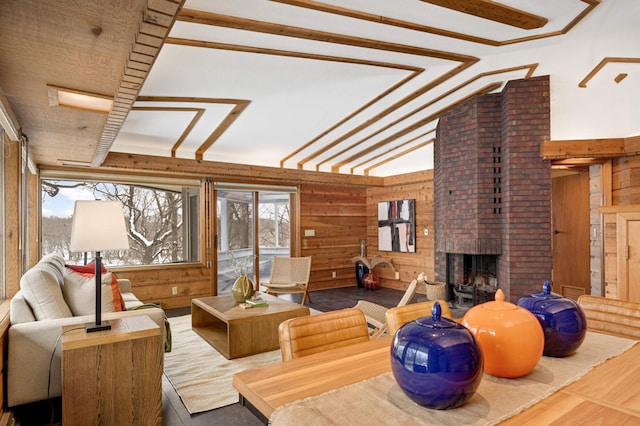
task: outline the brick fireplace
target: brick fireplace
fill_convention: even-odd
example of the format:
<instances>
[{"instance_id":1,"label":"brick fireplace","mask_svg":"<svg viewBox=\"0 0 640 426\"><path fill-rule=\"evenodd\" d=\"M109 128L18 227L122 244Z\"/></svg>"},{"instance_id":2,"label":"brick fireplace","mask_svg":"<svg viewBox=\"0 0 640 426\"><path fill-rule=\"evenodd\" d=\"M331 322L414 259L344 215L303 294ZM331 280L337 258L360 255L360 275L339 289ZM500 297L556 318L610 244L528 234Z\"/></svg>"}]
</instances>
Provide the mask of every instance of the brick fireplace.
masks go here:
<instances>
[{"instance_id":1,"label":"brick fireplace","mask_svg":"<svg viewBox=\"0 0 640 426\"><path fill-rule=\"evenodd\" d=\"M540 291L543 281L551 279L552 258L551 245L551 187L550 164L540 158L540 144L550 138L549 85L548 76L507 82L501 93L480 96L461 105L440 117L434 149L435 237L435 280L448 282L452 298L454 286L467 285L490 293L498 287L504 291L507 300L516 301L520 296ZM483 302L483 298L475 297L475 302Z\"/></svg>"}]
</instances>

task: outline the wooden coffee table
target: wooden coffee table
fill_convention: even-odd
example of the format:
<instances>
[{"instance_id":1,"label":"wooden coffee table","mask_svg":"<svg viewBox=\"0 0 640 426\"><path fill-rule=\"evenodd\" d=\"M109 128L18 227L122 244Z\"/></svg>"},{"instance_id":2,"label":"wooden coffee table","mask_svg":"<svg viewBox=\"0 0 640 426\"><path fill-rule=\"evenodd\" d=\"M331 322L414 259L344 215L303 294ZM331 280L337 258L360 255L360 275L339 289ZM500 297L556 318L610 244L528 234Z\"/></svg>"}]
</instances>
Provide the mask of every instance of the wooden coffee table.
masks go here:
<instances>
[{"instance_id":1,"label":"wooden coffee table","mask_svg":"<svg viewBox=\"0 0 640 426\"><path fill-rule=\"evenodd\" d=\"M270 306L242 309L232 296L217 296L193 299L191 304L192 324L192 329L228 359L237 358L278 349L279 345L278 336L278 325L286 319L310 315L310 308L269 295L260 293L260 297L268 302Z\"/></svg>"}]
</instances>

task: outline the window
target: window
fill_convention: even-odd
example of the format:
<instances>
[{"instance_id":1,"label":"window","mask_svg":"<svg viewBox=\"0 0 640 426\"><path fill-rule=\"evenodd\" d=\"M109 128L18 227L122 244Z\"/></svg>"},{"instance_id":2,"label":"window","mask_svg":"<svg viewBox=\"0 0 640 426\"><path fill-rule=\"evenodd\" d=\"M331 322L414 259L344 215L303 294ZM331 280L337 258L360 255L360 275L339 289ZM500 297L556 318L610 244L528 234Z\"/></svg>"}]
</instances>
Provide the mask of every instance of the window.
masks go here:
<instances>
[{"instance_id":1,"label":"window","mask_svg":"<svg viewBox=\"0 0 640 426\"><path fill-rule=\"evenodd\" d=\"M42 213L42 255L55 252L60 253L72 263L87 263L92 253L73 253L69 251L70 234L74 204L77 199L92 199L115 200L122 202L129 236L129 250L106 252L101 253L106 265L150 265L200 261L200 189L198 181L178 182L139 182L84 180L73 178L65 179L49 176L44 171L41 179Z\"/></svg>"},{"instance_id":2,"label":"window","mask_svg":"<svg viewBox=\"0 0 640 426\"><path fill-rule=\"evenodd\" d=\"M225 183L217 183L215 187L216 191L216 206L217 218L216 222L217 252L217 294L228 294L234 282L240 274L248 274L251 279L263 281L269 278L273 256L291 256L291 206L292 194L296 194L297 188L286 187Z\"/></svg>"}]
</instances>

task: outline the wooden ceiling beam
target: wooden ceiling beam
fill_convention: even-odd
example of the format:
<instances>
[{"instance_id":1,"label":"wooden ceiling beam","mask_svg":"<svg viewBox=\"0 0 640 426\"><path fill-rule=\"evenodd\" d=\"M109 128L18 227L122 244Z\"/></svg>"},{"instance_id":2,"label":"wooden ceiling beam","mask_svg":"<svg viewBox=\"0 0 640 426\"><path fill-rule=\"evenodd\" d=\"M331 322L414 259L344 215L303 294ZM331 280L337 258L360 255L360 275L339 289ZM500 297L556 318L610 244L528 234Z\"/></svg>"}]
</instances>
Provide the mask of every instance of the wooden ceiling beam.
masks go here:
<instances>
[{"instance_id":1,"label":"wooden ceiling beam","mask_svg":"<svg viewBox=\"0 0 640 426\"><path fill-rule=\"evenodd\" d=\"M427 3L490 20L496 22L527 30L545 27L549 19L531 13L488 0L421 0Z\"/></svg>"},{"instance_id":2,"label":"wooden ceiling beam","mask_svg":"<svg viewBox=\"0 0 640 426\"><path fill-rule=\"evenodd\" d=\"M640 135L624 138L611 138L595 139L573 140L564 140L546 141L541 144L541 157L546 160L575 159L593 158L591 159L612 158L637 155L640 154Z\"/></svg>"}]
</instances>

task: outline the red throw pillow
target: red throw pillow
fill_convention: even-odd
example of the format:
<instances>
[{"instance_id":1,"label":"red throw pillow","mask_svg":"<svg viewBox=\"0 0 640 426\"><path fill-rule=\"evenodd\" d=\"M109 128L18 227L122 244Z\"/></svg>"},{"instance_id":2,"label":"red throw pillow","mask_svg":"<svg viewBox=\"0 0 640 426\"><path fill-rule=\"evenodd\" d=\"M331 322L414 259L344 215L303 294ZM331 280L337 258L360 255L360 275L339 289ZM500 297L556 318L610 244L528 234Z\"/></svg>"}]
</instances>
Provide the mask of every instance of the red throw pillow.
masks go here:
<instances>
[{"instance_id":1,"label":"red throw pillow","mask_svg":"<svg viewBox=\"0 0 640 426\"><path fill-rule=\"evenodd\" d=\"M86 274L87 273L91 274L95 274L95 263L93 262L86 265L65 265L74 271L80 273ZM101 271L102 273L106 273L107 271L106 267L103 265L101 265Z\"/></svg>"},{"instance_id":2,"label":"red throw pillow","mask_svg":"<svg viewBox=\"0 0 640 426\"><path fill-rule=\"evenodd\" d=\"M116 312L124 311L124 302L120 293L117 279L116 275L112 273L112 281L111 286L113 297L114 308ZM72 270L85 276L91 277L95 276L95 263L91 263L86 265L65 265ZM103 264L101 268L102 273L107 273L108 271Z\"/></svg>"}]
</instances>

